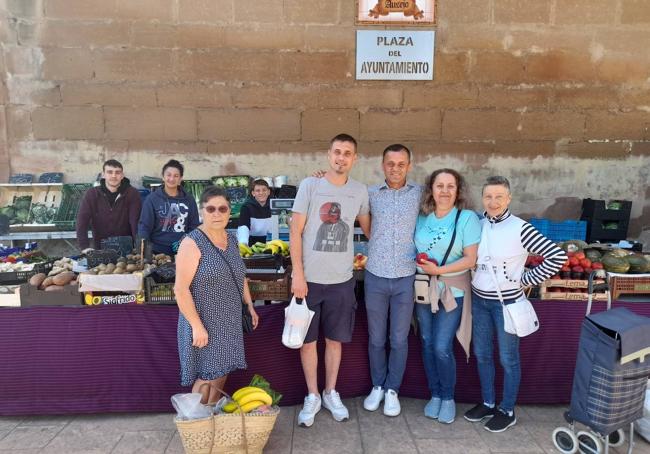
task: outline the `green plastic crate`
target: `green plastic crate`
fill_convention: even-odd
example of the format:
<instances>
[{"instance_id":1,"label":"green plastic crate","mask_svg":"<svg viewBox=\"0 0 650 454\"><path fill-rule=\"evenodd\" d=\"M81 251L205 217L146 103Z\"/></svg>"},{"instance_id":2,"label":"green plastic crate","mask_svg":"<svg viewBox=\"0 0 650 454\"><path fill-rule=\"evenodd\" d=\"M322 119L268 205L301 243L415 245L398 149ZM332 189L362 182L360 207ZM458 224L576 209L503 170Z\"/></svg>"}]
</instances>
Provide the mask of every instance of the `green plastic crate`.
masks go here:
<instances>
[{"instance_id":1,"label":"green plastic crate","mask_svg":"<svg viewBox=\"0 0 650 454\"><path fill-rule=\"evenodd\" d=\"M76 219L80 204L84 194L89 189L94 186L90 183L79 183L77 184L64 184L62 188L62 199L61 204L58 209L53 222L58 230L71 231L75 230L76 226Z\"/></svg>"}]
</instances>

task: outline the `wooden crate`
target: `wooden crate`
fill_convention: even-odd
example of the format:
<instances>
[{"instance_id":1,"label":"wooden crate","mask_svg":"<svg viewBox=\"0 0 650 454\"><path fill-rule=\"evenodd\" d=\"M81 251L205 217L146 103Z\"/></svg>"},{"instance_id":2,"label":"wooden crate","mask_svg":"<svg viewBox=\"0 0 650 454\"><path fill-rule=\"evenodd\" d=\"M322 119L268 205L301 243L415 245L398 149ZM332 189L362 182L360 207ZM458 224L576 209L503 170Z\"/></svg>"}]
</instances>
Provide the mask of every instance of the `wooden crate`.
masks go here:
<instances>
[{"instance_id":1,"label":"wooden crate","mask_svg":"<svg viewBox=\"0 0 650 454\"><path fill-rule=\"evenodd\" d=\"M588 300L588 280L573 280L551 279L541 284L540 289L540 298L543 300L563 300L584 301ZM577 292L550 292L548 289L552 287L558 287L570 289L582 289L585 291ZM608 297L608 292L601 292L599 293L593 293L592 300L597 301L607 301ZM604 283L604 280L600 279L594 280L594 284L599 284Z\"/></svg>"}]
</instances>

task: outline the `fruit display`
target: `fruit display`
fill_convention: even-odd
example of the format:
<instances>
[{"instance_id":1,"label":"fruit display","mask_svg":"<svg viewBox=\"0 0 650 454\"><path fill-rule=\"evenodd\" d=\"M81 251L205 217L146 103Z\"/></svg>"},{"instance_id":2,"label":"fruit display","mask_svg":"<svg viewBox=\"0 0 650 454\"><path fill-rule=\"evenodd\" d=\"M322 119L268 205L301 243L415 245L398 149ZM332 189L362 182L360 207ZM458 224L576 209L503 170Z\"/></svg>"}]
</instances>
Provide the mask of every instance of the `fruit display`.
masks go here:
<instances>
[{"instance_id":1,"label":"fruit display","mask_svg":"<svg viewBox=\"0 0 650 454\"><path fill-rule=\"evenodd\" d=\"M368 259L368 257L360 253L358 253L354 256L353 265L353 270L364 270Z\"/></svg>"},{"instance_id":2,"label":"fruit display","mask_svg":"<svg viewBox=\"0 0 650 454\"><path fill-rule=\"evenodd\" d=\"M38 250L23 250L19 248L14 248L10 249L4 249L0 257L0 272L32 271L36 264L46 263L49 260L47 256Z\"/></svg>"},{"instance_id":3,"label":"fruit display","mask_svg":"<svg viewBox=\"0 0 650 454\"><path fill-rule=\"evenodd\" d=\"M250 246L239 242L239 248L240 256L247 258L252 257L256 254L267 254L289 256L290 252L288 242L277 239L264 243L258 242Z\"/></svg>"},{"instance_id":4,"label":"fruit display","mask_svg":"<svg viewBox=\"0 0 650 454\"><path fill-rule=\"evenodd\" d=\"M277 405L282 397L282 395L272 390L269 383L261 376L256 374L251 380L250 384L235 391L232 395L232 399L221 408L226 413L231 413L235 414L242 413L267 413L275 410L272 407Z\"/></svg>"}]
</instances>

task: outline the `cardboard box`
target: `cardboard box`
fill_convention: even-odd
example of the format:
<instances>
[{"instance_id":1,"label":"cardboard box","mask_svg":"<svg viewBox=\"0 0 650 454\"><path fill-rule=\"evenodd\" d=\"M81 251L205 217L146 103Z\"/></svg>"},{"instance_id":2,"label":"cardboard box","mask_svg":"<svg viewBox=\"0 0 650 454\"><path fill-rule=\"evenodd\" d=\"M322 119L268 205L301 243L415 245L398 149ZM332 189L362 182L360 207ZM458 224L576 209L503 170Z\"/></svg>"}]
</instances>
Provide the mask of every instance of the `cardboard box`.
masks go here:
<instances>
[{"instance_id":1,"label":"cardboard box","mask_svg":"<svg viewBox=\"0 0 650 454\"><path fill-rule=\"evenodd\" d=\"M20 299L22 307L43 306L79 306L82 304L80 295L76 286L72 285L68 285L64 286L62 291L49 291L40 290L29 284L22 284L19 289L20 291Z\"/></svg>"},{"instance_id":2,"label":"cardboard box","mask_svg":"<svg viewBox=\"0 0 650 454\"><path fill-rule=\"evenodd\" d=\"M5 293L0 293L0 307L20 307L21 303L20 288L16 287L13 292Z\"/></svg>"}]
</instances>

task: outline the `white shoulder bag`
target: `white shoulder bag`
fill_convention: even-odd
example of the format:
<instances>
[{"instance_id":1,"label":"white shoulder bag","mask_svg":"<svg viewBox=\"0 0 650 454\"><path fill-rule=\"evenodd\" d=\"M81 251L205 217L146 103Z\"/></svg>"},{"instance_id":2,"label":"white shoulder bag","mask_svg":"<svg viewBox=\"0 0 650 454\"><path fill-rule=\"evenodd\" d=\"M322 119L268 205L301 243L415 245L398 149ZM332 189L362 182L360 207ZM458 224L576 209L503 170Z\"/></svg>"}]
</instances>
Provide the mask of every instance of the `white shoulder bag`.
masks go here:
<instances>
[{"instance_id":1,"label":"white shoulder bag","mask_svg":"<svg viewBox=\"0 0 650 454\"><path fill-rule=\"evenodd\" d=\"M537 331L540 325L537 315L532 305L524 294L512 303L506 305L493 267L491 257L487 257L487 267L492 278L503 309L504 327L505 332L516 335L519 337L525 337ZM487 250L490 251L488 236L487 234L482 237L487 241Z\"/></svg>"},{"instance_id":2,"label":"white shoulder bag","mask_svg":"<svg viewBox=\"0 0 650 454\"><path fill-rule=\"evenodd\" d=\"M301 348L309 328L314 312L308 308L306 299L303 299L301 305L296 301L296 297L292 296L291 302L285 309L285 321L282 336L282 344L289 348L296 349Z\"/></svg>"}]
</instances>

